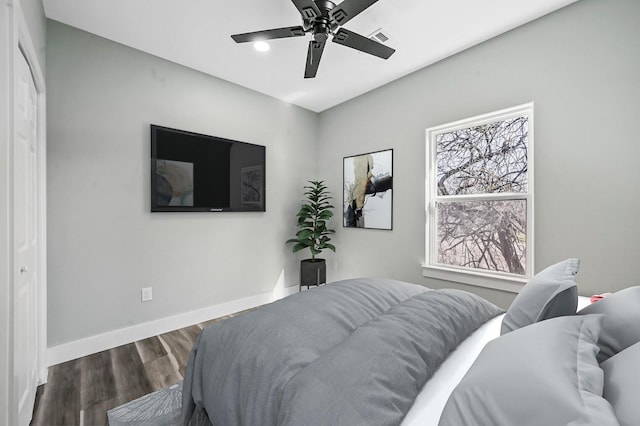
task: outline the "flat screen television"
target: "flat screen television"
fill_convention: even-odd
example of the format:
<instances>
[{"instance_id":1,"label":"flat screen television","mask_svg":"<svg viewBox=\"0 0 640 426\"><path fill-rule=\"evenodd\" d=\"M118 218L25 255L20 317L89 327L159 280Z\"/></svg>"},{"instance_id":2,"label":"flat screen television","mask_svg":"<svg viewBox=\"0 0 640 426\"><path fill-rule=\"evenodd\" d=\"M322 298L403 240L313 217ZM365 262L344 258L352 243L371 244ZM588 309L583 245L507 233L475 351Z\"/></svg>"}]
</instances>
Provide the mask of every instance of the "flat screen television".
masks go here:
<instances>
[{"instance_id":1,"label":"flat screen television","mask_svg":"<svg viewBox=\"0 0 640 426\"><path fill-rule=\"evenodd\" d=\"M155 125L151 124L150 128L151 138L151 212L229 212L250 211L265 212L265 174L266 150L264 146Z\"/></svg>"}]
</instances>

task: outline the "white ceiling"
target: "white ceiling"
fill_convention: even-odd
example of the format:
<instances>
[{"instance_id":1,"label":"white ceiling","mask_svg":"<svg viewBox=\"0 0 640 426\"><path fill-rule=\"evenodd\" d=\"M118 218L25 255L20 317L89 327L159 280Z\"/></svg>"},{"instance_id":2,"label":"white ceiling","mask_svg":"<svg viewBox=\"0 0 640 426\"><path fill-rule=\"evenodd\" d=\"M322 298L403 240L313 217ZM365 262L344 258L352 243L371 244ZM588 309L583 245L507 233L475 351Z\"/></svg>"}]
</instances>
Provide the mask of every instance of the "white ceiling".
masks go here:
<instances>
[{"instance_id":1,"label":"white ceiling","mask_svg":"<svg viewBox=\"0 0 640 426\"><path fill-rule=\"evenodd\" d=\"M322 111L380 86L567 5L578 0L381 0L345 24L344 28L368 36L381 27L390 38L385 44L397 50L387 61L334 43L327 44L315 79L303 79L307 46L311 36L274 40L270 41L271 51L264 53L256 52L250 43L236 44L229 35L267 29L301 25L301 17L291 0L112 0L43 0L46 17L151 54L280 99L316 112Z\"/></svg>"}]
</instances>

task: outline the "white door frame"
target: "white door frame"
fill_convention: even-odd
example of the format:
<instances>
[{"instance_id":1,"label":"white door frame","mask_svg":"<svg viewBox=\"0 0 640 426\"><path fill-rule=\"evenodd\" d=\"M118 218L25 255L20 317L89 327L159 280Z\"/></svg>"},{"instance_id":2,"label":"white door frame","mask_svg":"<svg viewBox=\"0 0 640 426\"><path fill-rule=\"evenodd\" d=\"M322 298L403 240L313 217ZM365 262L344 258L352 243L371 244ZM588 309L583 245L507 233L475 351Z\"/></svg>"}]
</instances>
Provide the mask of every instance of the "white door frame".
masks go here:
<instances>
[{"instance_id":1,"label":"white door frame","mask_svg":"<svg viewBox=\"0 0 640 426\"><path fill-rule=\"evenodd\" d=\"M19 0L7 0L9 16L10 42L8 64L10 82L8 94L11 99L11 106L15 97L15 66L21 55L25 57L31 70L37 93L38 122L37 145L38 158L37 171L37 195L39 208L37 213L38 241L37 266L39 278L37 296L38 300L36 310L37 314L38 340L38 380L40 384L46 382L47 370L45 355L47 346L47 319L46 250L47 245L46 238L46 113L45 80L26 22L22 8ZM9 377L9 422L15 421L17 405L11 370ZM8 124L10 129L9 152L10 160L9 165L13 160L14 112L10 107ZM9 278L9 289L11 304L13 304L15 266L15 260L12 253L10 263L12 267ZM10 342L14 341L13 331L14 327L14 313L12 309L9 316ZM13 178L13 170L9 170L9 186L11 192L14 185ZM10 355L10 367L14 365L13 355ZM14 221L12 215L9 220L12 229ZM13 354L13 343L9 353ZM10 231L12 241L14 232Z\"/></svg>"}]
</instances>

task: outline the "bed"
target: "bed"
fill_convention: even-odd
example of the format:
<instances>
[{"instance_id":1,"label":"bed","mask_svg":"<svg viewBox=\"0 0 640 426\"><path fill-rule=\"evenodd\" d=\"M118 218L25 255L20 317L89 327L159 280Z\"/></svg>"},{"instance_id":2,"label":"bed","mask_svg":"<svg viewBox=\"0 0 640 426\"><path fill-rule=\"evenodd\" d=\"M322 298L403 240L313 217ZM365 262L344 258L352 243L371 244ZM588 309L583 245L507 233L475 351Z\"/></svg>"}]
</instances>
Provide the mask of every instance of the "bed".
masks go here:
<instances>
[{"instance_id":1,"label":"bed","mask_svg":"<svg viewBox=\"0 0 640 426\"><path fill-rule=\"evenodd\" d=\"M598 338L607 325L604 313L592 312L576 315L578 300L575 276L579 263L572 258L544 270L528 283L507 312L475 295L452 289L435 290L394 280L365 278L341 281L306 291L205 328L194 346L186 370L183 391L182 424L249 425L423 425L542 424L535 420L541 405L526 400L531 389L544 393L545 386L557 387L569 396L558 397L547 391L560 405L543 424L626 424L619 420L618 405L628 412L631 405L620 395L606 399L605 360L595 358L603 351ZM631 332L622 345L615 338L608 354L612 360L640 339ZM616 363L609 377L621 376L625 363ZM576 366L554 361L558 357L580 363ZM558 368L548 374L541 370L549 364ZM579 377L558 377L573 372ZM620 392L616 382L613 393ZM583 298L580 307L589 301Z\"/></svg>"}]
</instances>

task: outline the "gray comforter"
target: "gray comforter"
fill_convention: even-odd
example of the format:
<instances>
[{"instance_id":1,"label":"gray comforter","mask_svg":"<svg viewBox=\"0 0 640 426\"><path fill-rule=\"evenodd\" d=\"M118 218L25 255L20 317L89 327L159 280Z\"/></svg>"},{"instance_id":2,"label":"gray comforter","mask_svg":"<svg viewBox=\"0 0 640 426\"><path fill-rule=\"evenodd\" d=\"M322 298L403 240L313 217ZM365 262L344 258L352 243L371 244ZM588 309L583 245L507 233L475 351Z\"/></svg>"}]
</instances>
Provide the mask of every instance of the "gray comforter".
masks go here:
<instances>
[{"instance_id":1,"label":"gray comforter","mask_svg":"<svg viewBox=\"0 0 640 426\"><path fill-rule=\"evenodd\" d=\"M430 290L418 285L383 279L358 279L338 282L300 293L205 328L193 348L185 375L183 395L183 424L187 424L196 409L205 409L214 426L247 425L395 425L400 423L422 387L452 350L473 331L503 310L477 296L457 290Z\"/></svg>"}]
</instances>

